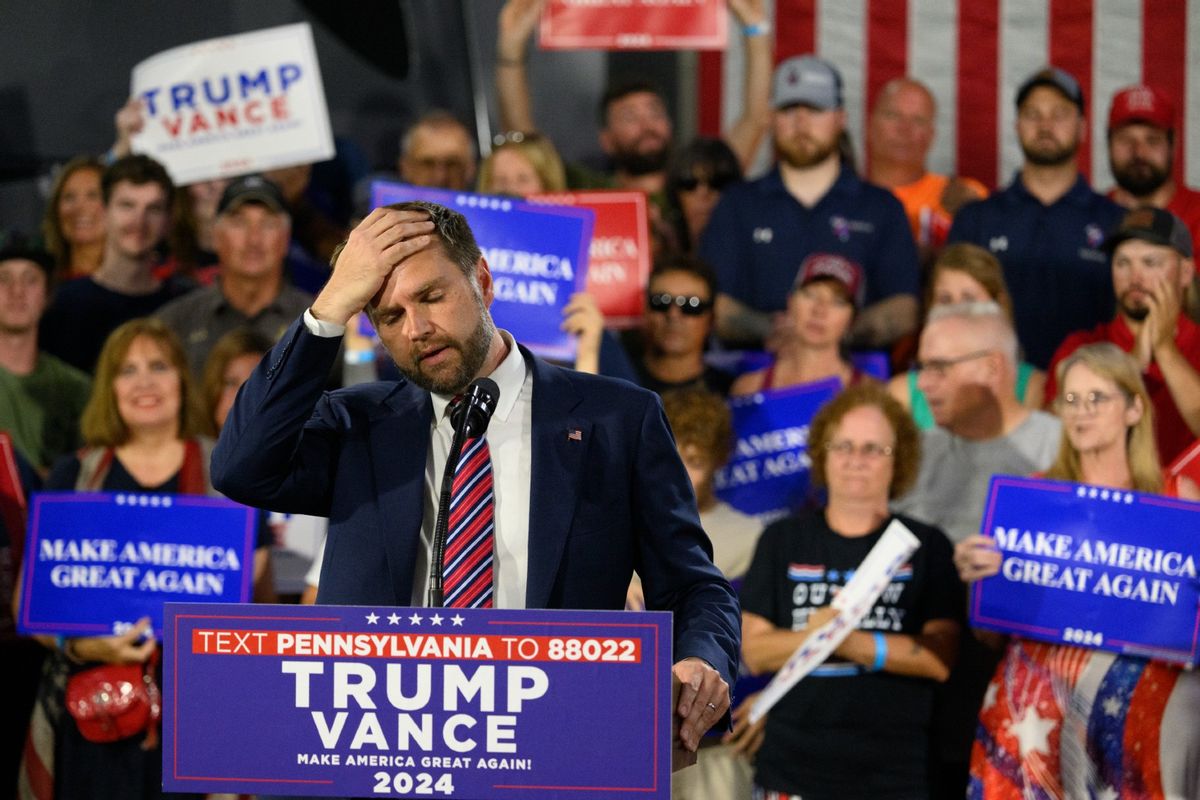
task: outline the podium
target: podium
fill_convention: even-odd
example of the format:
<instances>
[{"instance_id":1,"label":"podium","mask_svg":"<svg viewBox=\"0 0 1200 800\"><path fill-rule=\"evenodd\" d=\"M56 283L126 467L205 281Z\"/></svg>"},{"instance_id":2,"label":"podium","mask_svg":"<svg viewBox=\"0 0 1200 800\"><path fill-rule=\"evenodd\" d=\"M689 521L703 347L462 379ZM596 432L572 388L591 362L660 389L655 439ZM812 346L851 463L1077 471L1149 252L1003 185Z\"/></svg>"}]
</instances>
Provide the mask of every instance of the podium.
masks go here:
<instances>
[{"instance_id":1,"label":"podium","mask_svg":"<svg viewBox=\"0 0 1200 800\"><path fill-rule=\"evenodd\" d=\"M164 612L163 786L165 791L344 797L543 798L669 797L672 760L672 622L667 612L506 610L167 603Z\"/></svg>"}]
</instances>

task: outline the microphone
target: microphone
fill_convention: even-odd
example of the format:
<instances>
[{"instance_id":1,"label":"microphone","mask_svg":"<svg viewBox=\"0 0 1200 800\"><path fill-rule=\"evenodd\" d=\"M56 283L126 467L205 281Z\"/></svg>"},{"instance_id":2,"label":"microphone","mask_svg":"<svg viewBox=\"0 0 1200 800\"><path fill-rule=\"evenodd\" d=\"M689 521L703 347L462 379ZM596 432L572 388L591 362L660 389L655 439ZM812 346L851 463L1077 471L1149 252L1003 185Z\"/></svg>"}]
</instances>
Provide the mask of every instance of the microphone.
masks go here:
<instances>
[{"instance_id":1,"label":"microphone","mask_svg":"<svg viewBox=\"0 0 1200 800\"><path fill-rule=\"evenodd\" d=\"M477 438L483 435L495 410L499 396L499 389L496 383L488 378L480 378L472 382L450 415L456 432L461 428L463 432L463 439Z\"/></svg>"},{"instance_id":2,"label":"microphone","mask_svg":"<svg viewBox=\"0 0 1200 800\"><path fill-rule=\"evenodd\" d=\"M443 607L443 568L453 479L465 440L483 436L497 405L500 393L497 384L489 378L479 378L471 383L451 411L451 417L454 433L443 474L435 529L431 548L429 592L429 607Z\"/></svg>"}]
</instances>

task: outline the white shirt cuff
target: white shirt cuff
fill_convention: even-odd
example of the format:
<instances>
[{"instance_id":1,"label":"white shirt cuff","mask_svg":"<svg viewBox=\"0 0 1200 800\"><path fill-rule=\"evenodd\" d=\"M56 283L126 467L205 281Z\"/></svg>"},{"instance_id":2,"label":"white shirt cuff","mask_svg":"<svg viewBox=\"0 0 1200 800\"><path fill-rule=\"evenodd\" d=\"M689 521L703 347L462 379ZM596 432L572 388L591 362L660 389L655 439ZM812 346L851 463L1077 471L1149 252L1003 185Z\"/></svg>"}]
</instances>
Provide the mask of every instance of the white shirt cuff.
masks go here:
<instances>
[{"instance_id":1,"label":"white shirt cuff","mask_svg":"<svg viewBox=\"0 0 1200 800\"><path fill-rule=\"evenodd\" d=\"M339 324L320 320L313 316L310 309L306 309L303 315L303 320L306 327L313 335L323 338L336 338L344 335L346 331L346 326Z\"/></svg>"}]
</instances>

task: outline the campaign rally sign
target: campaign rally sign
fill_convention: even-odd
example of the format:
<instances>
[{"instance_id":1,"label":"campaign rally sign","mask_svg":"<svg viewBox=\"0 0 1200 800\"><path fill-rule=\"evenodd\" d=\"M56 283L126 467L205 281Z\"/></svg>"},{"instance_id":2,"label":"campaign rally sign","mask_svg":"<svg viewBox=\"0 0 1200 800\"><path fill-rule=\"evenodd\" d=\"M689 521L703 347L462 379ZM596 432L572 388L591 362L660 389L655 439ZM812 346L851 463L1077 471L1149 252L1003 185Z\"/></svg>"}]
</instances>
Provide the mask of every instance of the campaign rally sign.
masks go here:
<instances>
[{"instance_id":1,"label":"campaign rally sign","mask_svg":"<svg viewBox=\"0 0 1200 800\"><path fill-rule=\"evenodd\" d=\"M185 495L49 492L32 494L18 623L19 630L25 634L106 635L121 632L142 617L150 617L156 632L161 632L164 601L246 602L250 599L258 512L223 498Z\"/></svg>"},{"instance_id":2,"label":"campaign rally sign","mask_svg":"<svg viewBox=\"0 0 1200 800\"><path fill-rule=\"evenodd\" d=\"M1200 627L1200 596L1196 565L1200 558L1200 504L1162 496L1055 481L999 476L993 478L982 524L982 534L993 538L1003 557L1000 573L975 584L971 604L971 624L1045 641L1070 644L1185 663L1197 662Z\"/></svg>"},{"instance_id":3,"label":"campaign rally sign","mask_svg":"<svg viewBox=\"0 0 1200 800\"><path fill-rule=\"evenodd\" d=\"M330 159L335 153L325 97L310 25L300 23L202 41L164 51L139 63L132 72L132 96L141 100L145 126L132 140L133 149L162 161L178 185Z\"/></svg>"},{"instance_id":4,"label":"campaign rally sign","mask_svg":"<svg viewBox=\"0 0 1200 800\"><path fill-rule=\"evenodd\" d=\"M515 339L543 357L573 362L577 343L572 335L561 330L563 311L572 294L583 289L587 280L589 248L596 214L591 209L528 203L512 198L411 186L378 180L372 184L372 208L404 201L425 200L451 208L465 215L492 273L495 297L491 310L496 325L511 332Z\"/></svg>"},{"instance_id":5,"label":"campaign rally sign","mask_svg":"<svg viewBox=\"0 0 1200 800\"><path fill-rule=\"evenodd\" d=\"M163 788L169 792L219 792L319 796L414 796L486 798L668 797L671 760L671 614L665 613L304 606L219 605L167 604L164 643Z\"/></svg>"},{"instance_id":6,"label":"campaign rally sign","mask_svg":"<svg viewBox=\"0 0 1200 800\"><path fill-rule=\"evenodd\" d=\"M690 49L723 49L728 41L727 18L724 0L573 0L550 0L543 12L540 23L539 42L543 49L581 49L588 48L614 50Z\"/></svg>"},{"instance_id":7,"label":"campaign rally sign","mask_svg":"<svg viewBox=\"0 0 1200 800\"><path fill-rule=\"evenodd\" d=\"M530 201L565 205L590 209L596 213L589 254L586 288L604 314L607 328L631 328L641 325L645 294L651 265L648 217L645 194L641 192L609 191L593 191L531 196Z\"/></svg>"},{"instance_id":8,"label":"campaign rally sign","mask_svg":"<svg viewBox=\"0 0 1200 800\"><path fill-rule=\"evenodd\" d=\"M836 377L827 380L730 399L736 444L733 456L714 478L716 496L744 513L767 517L780 516L798 508L807 496L811 462L807 451L809 424L819 408L840 391L841 383Z\"/></svg>"},{"instance_id":9,"label":"campaign rally sign","mask_svg":"<svg viewBox=\"0 0 1200 800\"><path fill-rule=\"evenodd\" d=\"M1175 478L1182 476L1200 485L1200 441L1196 441L1181 453L1166 469L1168 475Z\"/></svg>"}]
</instances>

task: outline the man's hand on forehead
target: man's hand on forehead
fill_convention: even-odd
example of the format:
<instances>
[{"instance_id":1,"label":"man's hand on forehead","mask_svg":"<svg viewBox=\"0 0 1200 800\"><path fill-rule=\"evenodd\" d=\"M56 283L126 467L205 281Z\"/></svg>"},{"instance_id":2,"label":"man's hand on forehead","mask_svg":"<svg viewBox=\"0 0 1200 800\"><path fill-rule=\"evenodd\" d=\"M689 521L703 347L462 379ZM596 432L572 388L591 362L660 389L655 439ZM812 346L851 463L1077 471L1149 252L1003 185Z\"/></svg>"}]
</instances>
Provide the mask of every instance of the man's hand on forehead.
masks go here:
<instances>
[{"instance_id":1,"label":"man's hand on forehead","mask_svg":"<svg viewBox=\"0 0 1200 800\"><path fill-rule=\"evenodd\" d=\"M391 272L414 254L430 246L435 239L434 226L427 213L418 210L378 208L372 211L351 233L337 257L332 274L311 308L312 313L317 319L344 325L376 295Z\"/></svg>"}]
</instances>

